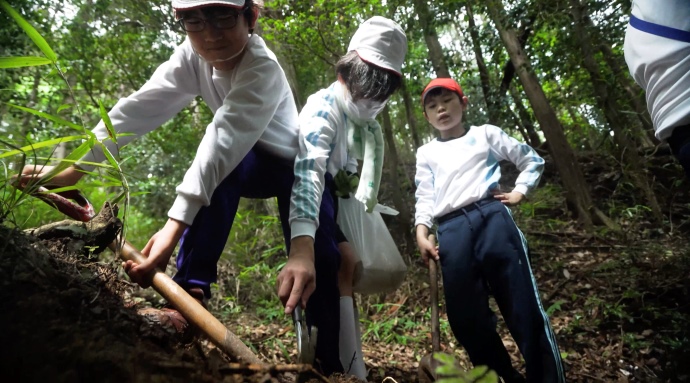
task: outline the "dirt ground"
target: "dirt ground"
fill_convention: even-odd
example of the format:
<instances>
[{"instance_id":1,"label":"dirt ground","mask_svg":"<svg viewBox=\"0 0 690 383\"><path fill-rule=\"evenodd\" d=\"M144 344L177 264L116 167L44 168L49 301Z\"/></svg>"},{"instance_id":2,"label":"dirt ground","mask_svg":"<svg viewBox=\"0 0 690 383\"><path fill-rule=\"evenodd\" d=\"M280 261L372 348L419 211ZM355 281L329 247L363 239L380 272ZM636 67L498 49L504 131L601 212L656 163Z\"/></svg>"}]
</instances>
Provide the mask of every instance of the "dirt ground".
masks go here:
<instances>
[{"instance_id":1,"label":"dirt ground","mask_svg":"<svg viewBox=\"0 0 690 383\"><path fill-rule=\"evenodd\" d=\"M271 365L267 367L238 365L207 342L184 339L136 315L138 288L118 274L117 263L105 263L87 253L99 246L83 238L74 240L58 236L40 238L0 226L0 382L357 382L353 377L333 376L326 379L299 366L286 364L285 349L294 349L294 342L284 322L266 326L249 312L225 323ZM623 221L623 234L617 237L585 233L562 215L565 208L557 204L538 206L533 220L520 227L529 239L532 252L532 266L559 342L569 382L690 382L690 230L690 201L688 180L679 184L663 179L658 181L673 228L665 231L633 214L628 222ZM364 353L370 382L415 382L419 358L429 350L428 300L426 274L418 260L413 260L403 287L379 300L388 304L385 311L364 313L367 320L391 325L390 333L420 340L407 345L365 334ZM640 203L627 195L615 172L597 171L595 162L587 170L597 200L617 198L620 205L634 206ZM470 368L469 360L448 332L442 335L442 351L453 354L464 368ZM520 354L504 327L500 332L516 366L522 366Z\"/></svg>"},{"instance_id":2,"label":"dirt ground","mask_svg":"<svg viewBox=\"0 0 690 383\"><path fill-rule=\"evenodd\" d=\"M0 277L4 287L0 290L0 373L3 382L298 382L358 382L353 377L333 376L327 380L315 374L299 373L300 366L277 364L285 358L279 349L265 348L266 333L281 339L290 348L292 338L279 325L261 330L253 325L256 321L247 316L236 318L229 328L246 328L241 337L253 345L263 359L277 363L266 368L238 365L205 341L184 339L148 322L136 313L131 292L137 288L116 274L115 264L106 264L69 250L74 245L64 240L37 240L33 237L0 226ZM534 257L535 271L546 302L557 303L562 309L550 315L562 352L567 353L564 361L569 382L688 382L690 354L686 350L669 348L666 340L675 336L680 343L689 333L670 334L674 329L670 321L690 318L688 262L672 258L660 259L644 255L646 243L638 243L641 252L625 267L639 270L633 275L617 274L614 269L603 268L620 250L620 245L585 239L564 241L555 233L546 234ZM425 344L409 345L368 342L364 346L365 361L369 370L369 382L415 382L419 356L424 353ZM391 310L383 315L413 316L405 310L425 303L425 296L414 292L420 285L416 275L397 292L386 299L403 303L397 313ZM443 351L454 354L466 368L470 367L465 355L457 353L458 347L447 334L442 340ZM666 251L684 255L687 244L671 241L661 245ZM613 306L589 302L595 296L603 301L623 303L627 314L615 313ZM519 352L503 329L504 341L517 365L521 365ZM621 292L630 290L631 284L640 295L624 297ZM428 324L419 318L419 327L412 331L428 331ZM557 271L543 265L554 262L563 266ZM545 263L546 253L559 254ZM569 278L562 278L563 270L567 270ZM588 318L574 325L582 315Z\"/></svg>"},{"instance_id":3,"label":"dirt ground","mask_svg":"<svg viewBox=\"0 0 690 383\"><path fill-rule=\"evenodd\" d=\"M137 288L116 274L116 265L98 262L97 258L75 251L89 245L88 240L64 237L40 240L26 233L10 230L0 224L0 280L4 286L0 290L0 372L3 382L294 382L353 382L349 377L333 376L327 381L308 366L292 365L240 365L221 353L203 339L188 339L149 322L137 314L131 291Z\"/></svg>"}]
</instances>

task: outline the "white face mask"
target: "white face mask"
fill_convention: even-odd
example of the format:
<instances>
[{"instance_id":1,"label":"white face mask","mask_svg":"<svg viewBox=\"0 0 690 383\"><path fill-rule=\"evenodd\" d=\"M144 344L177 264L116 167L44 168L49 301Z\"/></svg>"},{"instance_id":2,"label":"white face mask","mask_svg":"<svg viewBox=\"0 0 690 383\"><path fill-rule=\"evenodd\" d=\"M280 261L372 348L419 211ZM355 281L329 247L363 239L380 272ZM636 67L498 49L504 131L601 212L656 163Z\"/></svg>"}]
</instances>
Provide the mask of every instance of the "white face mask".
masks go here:
<instances>
[{"instance_id":1,"label":"white face mask","mask_svg":"<svg viewBox=\"0 0 690 383\"><path fill-rule=\"evenodd\" d=\"M363 99L353 102L350 93L345 90L344 101L346 112L350 117L358 120L365 121L373 119L382 111L388 101L376 101L367 99Z\"/></svg>"},{"instance_id":2,"label":"white face mask","mask_svg":"<svg viewBox=\"0 0 690 383\"><path fill-rule=\"evenodd\" d=\"M368 119L373 119L383 110L387 103L387 100L382 101L366 100L359 100L355 103L363 116L368 116Z\"/></svg>"}]
</instances>

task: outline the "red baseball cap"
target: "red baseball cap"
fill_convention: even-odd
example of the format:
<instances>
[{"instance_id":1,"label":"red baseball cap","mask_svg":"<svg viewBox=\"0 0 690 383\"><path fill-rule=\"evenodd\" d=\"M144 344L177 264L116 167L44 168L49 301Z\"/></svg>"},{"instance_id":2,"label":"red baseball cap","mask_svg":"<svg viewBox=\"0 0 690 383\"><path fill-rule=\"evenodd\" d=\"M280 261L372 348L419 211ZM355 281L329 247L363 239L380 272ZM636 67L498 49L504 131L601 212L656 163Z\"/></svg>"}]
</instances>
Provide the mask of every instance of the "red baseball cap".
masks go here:
<instances>
[{"instance_id":1,"label":"red baseball cap","mask_svg":"<svg viewBox=\"0 0 690 383\"><path fill-rule=\"evenodd\" d=\"M464 97L461 87L456 81L451 78L436 78L430 82L424 89L421 99L423 105L426 96L430 90L437 88L444 88L450 91L458 94L460 98Z\"/></svg>"}]
</instances>

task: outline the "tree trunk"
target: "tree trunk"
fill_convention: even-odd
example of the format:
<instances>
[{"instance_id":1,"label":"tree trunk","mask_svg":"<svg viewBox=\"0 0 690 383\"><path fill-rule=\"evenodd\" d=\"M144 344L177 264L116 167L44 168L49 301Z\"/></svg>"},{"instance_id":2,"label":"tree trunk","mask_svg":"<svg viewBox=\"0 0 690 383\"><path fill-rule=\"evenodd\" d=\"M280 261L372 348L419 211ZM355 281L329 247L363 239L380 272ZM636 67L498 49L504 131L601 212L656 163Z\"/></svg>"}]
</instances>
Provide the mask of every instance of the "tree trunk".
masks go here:
<instances>
[{"instance_id":1,"label":"tree trunk","mask_svg":"<svg viewBox=\"0 0 690 383\"><path fill-rule=\"evenodd\" d=\"M476 26L474 22L474 16L471 4L467 3L465 7L468 16L469 30L478 70L483 94L487 108L490 124L497 125L499 120L498 117L499 114L494 102L492 101L490 77L485 61L484 61L479 34Z\"/></svg>"},{"instance_id":2,"label":"tree trunk","mask_svg":"<svg viewBox=\"0 0 690 383\"><path fill-rule=\"evenodd\" d=\"M411 214L405 201L398 171L400 162L398 157L388 105L383 110L381 114L383 118L383 128L386 144L386 149L384 165L389 175L387 178L390 182L392 199L396 209L400 212L396 217L404 239L409 249L413 249L415 244L410 229L412 227L411 220Z\"/></svg>"},{"instance_id":3,"label":"tree trunk","mask_svg":"<svg viewBox=\"0 0 690 383\"><path fill-rule=\"evenodd\" d=\"M608 66L614 74L617 83L625 90L629 97L627 100L635 111L641 124L642 128L635 137L643 147L653 147L657 145L658 141L653 134L654 133L652 121L646 106L646 102L643 96L643 93L639 92L639 88L635 87L627 73L622 67L620 63L621 57L617 57L613 52L609 43L604 39L598 38L597 46ZM584 23L583 29L592 31L597 29L590 17L586 14L584 4L579 12L582 15L580 20Z\"/></svg>"},{"instance_id":4,"label":"tree trunk","mask_svg":"<svg viewBox=\"0 0 690 383\"><path fill-rule=\"evenodd\" d=\"M425 41L427 45L429 53L429 57L437 77L442 77L447 78L451 77L450 72L444 58L442 48L438 38L426 0L415 0L415 9L419 18L419 23L423 33Z\"/></svg>"},{"instance_id":5,"label":"tree trunk","mask_svg":"<svg viewBox=\"0 0 690 383\"><path fill-rule=\"evenodd\" d=\"M601 134L598 134L595 129L590 128L590 125L586 118L582 116L582 114L579 109L574 108L572 103L566 100L563 105L568 116L573 122L573 125L570 131L579 134L581 138L580 143L581 147L580 150L592 150L598 147L601 140ZM578 100L582 99L578 95L578 91L582 88L572 88L567 91L563 89L560 83L555 83L556 89L559 94L571 94L573 100Z\"/></svg>"},{"instance_id":6,"label":"tree trunk","mask_svg":"<svg viewBox=\"0 0 690 383\"><path fill-rule=\"evenodd\" d=\"M500 97L504 96L510 87L510 85L515 74L515 67L513 62L510 60L504 65L504 75L500 86L499 93ZM518 40L520 49L524 49L525 48L527 40L532 30L532 26L535 20L535 16L533 14L525 23L522 30L519 35Z\"/></svg>"},{"instance_id":7,"label":"tree trunk","mask_svg":"<svg viewBox=\"0 0 690 383\"><path fill-rule=\"evenodd\" d=\"M523 137L523 141L529 144L530 140L526 130L519 117L515 112L510 111L511 117L517 129L522 136Z\"/></svg>"},{"instance_id":8,"label":"tree trunk","mask_svg":"<svg viewBox=\"0 0 690 383\"><path fill-rule=\"evenodd\" d=\"M496 0L490 0L487 7L490 15L508 52L515 69L541 128L548 142L549 151L564 185L567 201L574 211L579 222L584 225L587 229L591 229L595 217L612 229L616 229L616 225L598 209L594 205L583 174L576 160L575 154L567 141L561 124L550 105L530 64L521 47L514 30L508 28L506 22L505 11L501 2Z\"/></svg>"},{"instance_id":9,"label":"tree trunk","mask_svg":"<svg viewBox=\"0 0 690 383\"><path fill-rule=\"evenodd\" d=\"M600 73L600 68L593 54L591 40L584 19L588 17L583 5L577 0L570 0L571 6L571 12L574 19L574 33L582 51L583 64L589 73L595 92L595 96L600 107L604 112L605 117L614 134L614 139L617 144L626 175L630 178L634 185L642 191L657 223L663 222L663 215L655 194L650 185L646 172L646 168L638 154L637 142L629 136L629 130L624 128L627 124L618 111L615 100L610 96L607 83Z\"/></svg>"},{"instance_id":10,"label":"tree trunk","mask_svg":"<svg viewBox=\"0 0 690 383\"><path fill-rule=\"evenodd\" d=\"M639 137L643 146L648 147L656 146L659 142L654 135L654 128L646 104L643 94L637 87L633 85L627 73L623 71L609 45L601 43L600 49L608 65L612 70L619 84L621 84L629 96L629 100L641 123L642 127L642 131ZM588 18L590 26L592 24L590 19Z\"/></svg>"},{"instance_id":11,"label":"tree trunk","mask_svg":"<svg viewBox=\"0 0 690 383\"><path fill-rule=\"evenodd\" d=\"M541 139L538 134L532 122L531 116L529 114L527 110L523 105L522 100L519 96L517 91L514 86L510 88L510 92L519 115L521 122L521 124L524 128L528 139L527 141L531 147L537 148L542 145Z\"/></svg>"},{"instance_id":12,"label":"tree trunk","mask_svg":"<svg viewBox=\"0 0 690 383\"><path fill-rule=\"evenodd\" d=\"M404 104L407 123L409 127L410 133L412 137L414 146L412 149L415 149L421 146L421 141L418 130L416 119L414 116L414 109L410 94L406 84L406 81L403 77L400 92L402 96Z\"/></svg>"}]
</instances>

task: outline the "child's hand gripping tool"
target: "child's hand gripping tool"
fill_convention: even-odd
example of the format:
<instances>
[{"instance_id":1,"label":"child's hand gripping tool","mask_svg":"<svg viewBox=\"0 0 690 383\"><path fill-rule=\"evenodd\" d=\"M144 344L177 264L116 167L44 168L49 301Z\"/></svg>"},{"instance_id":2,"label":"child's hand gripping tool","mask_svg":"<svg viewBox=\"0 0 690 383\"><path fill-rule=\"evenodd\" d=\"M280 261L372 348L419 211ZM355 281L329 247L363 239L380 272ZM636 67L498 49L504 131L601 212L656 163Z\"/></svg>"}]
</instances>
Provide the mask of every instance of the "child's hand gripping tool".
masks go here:
<instances>
[{"instance_id":1,"label":"child's hand gripping tool","mask_svg":"<svg viewBox=\"0 0 690 383\"><path fill-rule=\"evenodd\" d=\"M303 312L301 307L298 305L292 312L293 321L295 326L295 331L297 336L298 358L298 362L302 364L313 364L315 357L315 352L317 337L317 327L312 326L310 335L306 321L306 317Z\"/></svg>"}]
</instances>

